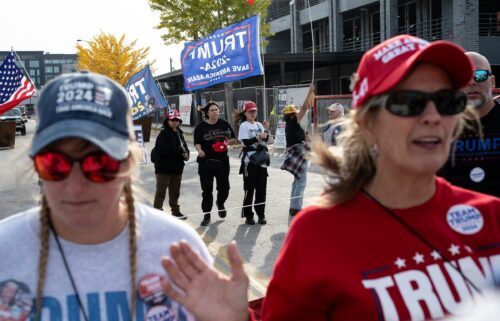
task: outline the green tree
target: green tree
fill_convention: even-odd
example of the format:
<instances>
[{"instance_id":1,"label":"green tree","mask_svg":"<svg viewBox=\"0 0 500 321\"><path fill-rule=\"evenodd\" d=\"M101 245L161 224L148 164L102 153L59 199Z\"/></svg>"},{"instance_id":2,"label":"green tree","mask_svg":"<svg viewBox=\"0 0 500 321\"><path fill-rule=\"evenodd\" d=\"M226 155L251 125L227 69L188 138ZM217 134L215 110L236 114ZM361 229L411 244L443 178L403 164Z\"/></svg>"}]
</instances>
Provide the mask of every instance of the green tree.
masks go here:
<instances>
[{"instance_id":1,"label":"green tree","mask_svg":"<svg viewBox=\"0 0 500 321\"><path fill-rule=\"evenodd\" d=\"M129 44L125 43L125 35L122 35L118 40L114 35L101 33L93 37L92 41L83 41L86 43L78 43L76 46L78 58L78 70L87 70L99 73L107 76L115 80L124 86L129 78L134 74L143 68L146 64L146 59L149 53L149 47L145 48L135 49L137 39L133 41Z\"/></svg>"},{"instance_id":2,"label":"green tree","mask_svg":"<svg viewBox=\"0 0 500 321\"><path fill-rule=\"evenodd\" d=\"M160 24L155 27L166 32L161 37L167 45L181 43L187 41L194 41L204 37L216 30L257 14L260 14L261 26L261 35L270 37L269 26L266 21L267 14L267 10L272 0L255 0L253 5L249 5L247 0L148 0L151 8L155 11L160 11Z\"/></svg>"}]
</instances>

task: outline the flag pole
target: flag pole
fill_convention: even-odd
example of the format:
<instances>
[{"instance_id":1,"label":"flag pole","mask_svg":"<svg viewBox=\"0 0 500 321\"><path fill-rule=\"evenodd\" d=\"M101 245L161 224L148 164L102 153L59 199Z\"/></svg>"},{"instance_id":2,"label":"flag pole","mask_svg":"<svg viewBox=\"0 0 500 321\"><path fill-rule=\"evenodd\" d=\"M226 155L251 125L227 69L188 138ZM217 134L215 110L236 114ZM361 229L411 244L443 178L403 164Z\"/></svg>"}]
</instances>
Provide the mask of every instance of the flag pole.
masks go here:
<instances>
[{"instance_id":1,"label":"flag pole","mask_svg":"<svg viewBox=\"0 0 500 321\"><path fill-rule=\"evenodd\" d=\"M168 106L167 110L170 111L170 104L168 104L168 101L158 80L153 70L152 71L150 67L150 70L157 85L160 90L162 96L166 102L167 102ZM149 62L148 60L148 64L149 66Z\"/></svg>"},{"instance_id":2,"label":"flag pole","mask_svg":"<svg viewBox=\"0 0 500 321\"><path fill-rule=\"evenodd\" d=\"M267 121L268 117L267 97L266 90L266 83L265 70L264 49L264 43L263 38L260 31L260 14L258 15L259 21L259 33L261 52L262 59L263 79L263 103L264 117L264 121Z\"/></svg>"},{"instance_id":3,"label":"flag pole","mask_svg":"<svg viewBox=\"0 0 500 321\"><path fill-rule=\"evenodd\" d=\"M18 61L20 62L25 74L25 75L32 84L35 89L35 93L38 95L38 91L35 85L35 84L30 77L30 76L25 67L23 62L16 52L13 47L11 47L11 51L14 53L17 58Z\"/></svg>"}]
</instances>

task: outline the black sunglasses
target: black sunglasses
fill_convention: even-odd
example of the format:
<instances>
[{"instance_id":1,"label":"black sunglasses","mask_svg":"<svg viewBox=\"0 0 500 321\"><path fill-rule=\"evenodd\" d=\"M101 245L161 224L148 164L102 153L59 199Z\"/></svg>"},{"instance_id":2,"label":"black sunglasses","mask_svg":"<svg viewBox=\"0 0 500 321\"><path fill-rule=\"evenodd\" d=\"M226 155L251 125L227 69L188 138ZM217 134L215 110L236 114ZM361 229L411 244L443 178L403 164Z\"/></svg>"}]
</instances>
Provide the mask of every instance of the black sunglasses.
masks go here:
<instances>
[{"instance_id":1,"label":"black sunglasses","mask_svg":"<svg viewBox=\"0 0 500 321\"><path fill-rule=\"evenodd\" d=\"M446 116L459 114L465 110L467 99L466 95L463 92L447 89L429 93L411 90L394 92L389 94L385 105L387 110L391 113L398 116L407 117L418 116L424 111L429 101L433 101L439 114Z\"/></svg>"},{"instance_id":2,"label":"black sunglasses","mask_svg":"<svg viewBox=\"0 0 500 321\"><path fill-rule=\"evenodd\" d=\"M474 81L478 83L486 81L492 74L490 71L486 70L475 70L473 75Z\"/></svg>"}]
</instances>

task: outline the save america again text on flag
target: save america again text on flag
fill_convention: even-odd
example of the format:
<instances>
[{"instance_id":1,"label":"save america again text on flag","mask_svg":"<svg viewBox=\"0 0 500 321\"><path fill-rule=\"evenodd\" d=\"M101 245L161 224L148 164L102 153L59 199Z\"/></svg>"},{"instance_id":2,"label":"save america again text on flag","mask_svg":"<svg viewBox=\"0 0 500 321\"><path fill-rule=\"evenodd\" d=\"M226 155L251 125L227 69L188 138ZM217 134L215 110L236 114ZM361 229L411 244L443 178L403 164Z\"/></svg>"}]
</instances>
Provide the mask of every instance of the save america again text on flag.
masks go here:
<instances>
[{"instance_id":1,"label":"save america again text on flag","mask_svg":"<svg viewBox=\"0 0 500 321\"><path fill-rule=\"evenodd\" d=\"M0 114L2 114L16 106L24 100L33 96L36 90L35 86L31 82L16 65L14 52L10 52L0 67Z\"/></svg>"}]
</instances>

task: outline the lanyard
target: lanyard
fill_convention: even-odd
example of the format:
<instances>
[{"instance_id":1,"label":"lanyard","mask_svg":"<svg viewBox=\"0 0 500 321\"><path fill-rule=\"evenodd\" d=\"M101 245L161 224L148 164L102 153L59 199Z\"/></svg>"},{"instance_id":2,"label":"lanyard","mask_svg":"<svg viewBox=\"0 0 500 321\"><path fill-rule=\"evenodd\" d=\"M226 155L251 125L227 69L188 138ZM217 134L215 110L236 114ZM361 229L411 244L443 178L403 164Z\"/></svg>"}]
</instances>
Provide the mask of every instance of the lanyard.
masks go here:
<instances>
[{"instance_id":1,"label":"lanyard","mask_svg":"<svg viewBox=\"0 0 500 321\"><path fill-rule=\"evenodd\" d=\"M390 216L398 222L403 226L413 235L418 239L425 244L431 249L435 251L443 258L445 263L447 263L460 274L464 281L470 285L477 293L482 294L482 292L477 285L472 282L458 267L451 263L450 259L440 251L421 234L391 210L385 206L378 200L367 192L367 191L363 189L362 192L370 199L385 211Z\"/></svg>"},{"instance_id":2,"label":"lanyard","mask_svg":"<svg viewBox=\"0 0 500 321\"><path fill-rule=\"evenodd\" d=\"M82 313L85 321L89 321L89 319L85 310L83 306L81 298L75 282L70 268L61 244L57 233L52 223L52 221L49 216L49 225L52 232L53 232L58 249L63 261L65 269L70 280L73 290L76 294L77 302Z\"/></svg>"}]
</instances>

